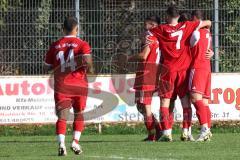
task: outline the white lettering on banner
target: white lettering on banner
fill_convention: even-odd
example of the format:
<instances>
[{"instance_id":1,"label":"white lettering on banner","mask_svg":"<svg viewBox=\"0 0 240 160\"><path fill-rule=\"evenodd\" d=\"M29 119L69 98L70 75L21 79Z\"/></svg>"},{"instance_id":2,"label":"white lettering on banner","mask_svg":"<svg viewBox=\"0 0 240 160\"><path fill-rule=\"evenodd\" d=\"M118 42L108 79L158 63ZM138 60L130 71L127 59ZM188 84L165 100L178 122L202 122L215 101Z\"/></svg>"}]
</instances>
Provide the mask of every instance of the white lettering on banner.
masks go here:
<instances>
[{"instance_id":1,"label":"white lettering on banner","mask_svg":"<svg viewBox=\"0 0 240 160\"><path fill-rule=\"evenodd\" d=\"M53 91L49 83L49 76L43 76L3 76L1 77L0 92L0 124L34 123L55 123L56 119L53 95ZM111 76L107 76L89 77L92 78L96 78L95 81L90 83L89 86L91 88L87 102L86 111L94 110L95 113L105 109L105 106L100 105L103 101L95 97L106 92L112 93L117 96L119 101L117 106L110 112L95 119L89 120L89 122L115 122L138 121L143 121L143 116L139 113L134 105L134 93L132 87L134 83L134 75L121 75ZM212 79L212 86L210 106L212 113L212 120L240 120L240 74L213 74ZM182 120L182 108L179 100L176 101L175 116L176 121ZM152 102L154 114L158 115L159 105L159 99L156 93ZM193 120L197 120L195 113L194 106L193 108L194 112L193 116Z\"/></svg>"}]
</instances>

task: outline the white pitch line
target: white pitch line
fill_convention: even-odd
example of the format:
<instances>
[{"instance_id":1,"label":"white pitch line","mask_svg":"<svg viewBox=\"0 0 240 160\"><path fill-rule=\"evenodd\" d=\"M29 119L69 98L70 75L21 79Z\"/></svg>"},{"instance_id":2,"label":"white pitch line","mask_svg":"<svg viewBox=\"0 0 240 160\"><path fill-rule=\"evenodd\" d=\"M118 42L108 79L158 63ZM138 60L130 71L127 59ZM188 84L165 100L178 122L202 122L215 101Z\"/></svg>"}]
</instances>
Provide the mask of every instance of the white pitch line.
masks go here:
<instances>
[{"instance_id":1,"label":"white pitch line","mask_svg":"<svg viewBox=\"0 0 240 160\"><path fill-rule=\"evenodd\" d=\"M105 156L86 156L84 157L95 158L100 158L113 159L124 159L124 157L114 156L107 156L109 157Z\"/></svg>"},{"instance_id":2,"label":"white pitch line","mask_svg":"<svg viewBox=\"0 0 240 160\"><path fill-rule=\"evenodd\" d=\"M133 160L162 160L160 159L165 160L176 160L178 159L169 158L165 159L167 158L159 158L161 159L157 158L153 158L155 159L149 158L140 158L128 157L124 157L112 155L113 156L85 156L83 157L93 158L97 158L112 159L118 159Z\"/></svg>"}]
</instances>

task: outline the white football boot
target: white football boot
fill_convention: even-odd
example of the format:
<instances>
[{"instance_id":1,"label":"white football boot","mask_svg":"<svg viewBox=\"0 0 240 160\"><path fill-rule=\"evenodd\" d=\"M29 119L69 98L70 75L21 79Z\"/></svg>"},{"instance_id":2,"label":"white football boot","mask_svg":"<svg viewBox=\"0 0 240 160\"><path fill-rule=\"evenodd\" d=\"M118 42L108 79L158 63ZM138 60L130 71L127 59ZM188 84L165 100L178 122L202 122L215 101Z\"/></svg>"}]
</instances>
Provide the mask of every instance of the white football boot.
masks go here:
<instances>
[{"instance_id":1,"label":"white football boot","mask_svg":"<svg viewBox=\"0 0 240 160\"><path fill-rule=\"evenodd\" d=\"M181 141L187 141L194 142L195 140L191 134L187 134L183 132L182 133L181 138L180 136Z\"/></svg>"},{"instance_id":2,"label":"white football boot","mask_svg":"<svg viewBox=\"0 0 240 160\"><path fill-rule=\"evenodd\" d=\"M74 141L73 141L71 145L71 149L76 155L80 155L83 151L82 152L81 146Z\"/></svg>"},{"instance_id":3,"label":"white football boot","mask_svg":"<svg viewBox=\"0 0 240 160\"><path fill-rule=\"evenodd\" d=\"M60 143L59 146L58 152L58 156L66 156L67 154L66 148L64 143Z\"/></svg>"},{"instance_id":4,"label":"white football boot","mask_svg":"<svg viewBox=\"0 0 240 160\"><path fill-rule=\"evenodd\" d=\"M204 128L202 129L201 130L201 131L196 141L198 142L209 141L210 141L210 130L208 128Z\"/></svg>"}]
</instances>

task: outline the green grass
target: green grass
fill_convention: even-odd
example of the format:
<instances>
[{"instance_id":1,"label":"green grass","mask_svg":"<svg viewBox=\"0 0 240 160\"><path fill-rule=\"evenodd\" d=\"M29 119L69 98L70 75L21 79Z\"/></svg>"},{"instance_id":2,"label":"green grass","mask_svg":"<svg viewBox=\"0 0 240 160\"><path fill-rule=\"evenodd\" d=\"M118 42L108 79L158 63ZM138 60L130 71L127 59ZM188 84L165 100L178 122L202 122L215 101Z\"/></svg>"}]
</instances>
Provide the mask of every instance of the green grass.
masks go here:
<instances>
[{"instance_id":1,"label":"green grass","mask_svg":"<svg viewBox=\"0 0 240 160\"><path fill-rule=\"evenodd\" d=\"M81 144L84 151L82 155L78 156L74 155L68 147L68 155L65 157L57 157L57 145L55 136L10 136L0 137L0 160L52 160L73 160L77 159L90 160L106 160L111 159L116 160L120 159L125 160L180 160L236 160L240 158L240 134L234 133L226 133L222 134L216 133L210 142L196 143L198 142L179 142L179 134L174 134L175 141L170 143L162 142L157 142L153 143L147 142L141 142L145 135L83 135L81 139ZM71 139L71 136L67 136L67 146L69 147Z\"/></svg>"}]
</instances>

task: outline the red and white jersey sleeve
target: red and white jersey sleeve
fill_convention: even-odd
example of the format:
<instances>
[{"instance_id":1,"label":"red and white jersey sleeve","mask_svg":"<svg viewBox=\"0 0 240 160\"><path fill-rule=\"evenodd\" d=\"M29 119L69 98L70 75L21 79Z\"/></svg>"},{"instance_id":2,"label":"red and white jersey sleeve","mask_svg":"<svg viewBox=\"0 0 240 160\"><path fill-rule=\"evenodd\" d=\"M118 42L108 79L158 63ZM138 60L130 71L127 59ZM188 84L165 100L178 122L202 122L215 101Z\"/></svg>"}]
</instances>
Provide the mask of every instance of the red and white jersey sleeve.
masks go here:
<instances>
[{"instance_id":1,"label":"red and white jersey sleeve","mask_svg":"<svg viewBox=\"0 0 240 160\"><path fill-rule=\"evenodd\" d=\"M159 50L159 43L156 37L151 34L152 33L148 33L145 35L145 39L142 46L147 47L149 47L150 51L148 54L147 58L143 61L139 63L138 64L138 65L135 82L134 87L136 90L149 91L153 91L156 89L158 81L159 66L158 65L160 62L160 58L161 54Z\"/></svg>"},{"instance_id":2,"label":"red and white jersey sleeve","mask_svg":"<svg viewBox=\"0 0 240 160\"><path fill-rule=\"evenodd\" d=\"M195 30L192 34L192 35L190 39L190 46L191 48L195 46L198 42L200 39L200 34L199 30Z\"/></svg>"},{"instance_id":3,"label":"red and white jersey sleeve","mask_svg":"<svg viewBox=\"0 0 240 160\"><path fill-rule=\"evenodd\" d=\"M160 53L159 47L159 43L157 38L151 34L150 34L146 36L147 42L145 45L145 46L149 46L150 50L150 52L146 60L146 62L154 63L158 63L156 64L160 63L161 51Z\"/></svg>"},{"instance_id":4,"label":"red and white jersey sleeve","mask_svg":"<svg viewBox=\"0 0 240 160\"><path fill-rule=\"evenodd\" d=\"M187 39L191 36L194 31L199 29L200 24L201 26L202 21L186 21L184 25L186 25L186 27L184 31L184 35L185 37L183 38Z\"/></svg>"},{"instance_id":5,"label":"red and white jersey sleeve","mask_svg":"<svg viewBox=\"0 0 240 160\"><path fill-rule=\"evenodd\" d=\"M81 48L79 53L83 54L84 55L90 55L91 51L91 48L89 44L87 43L89 42L83 41L82 40Z\"/></svg>"},{"instance_id":6,"label":"red and white jersey sleeve","mask_svg":"<svg viewBox=\"0 0 240 160\"><path fill-rule=\"evenodd\" d=\"M206 59L206 54L207 50L212 48L212 39L210 31L207 29L201 29L194 31L191 37L190 42L191 48L192 62L191 67L193 68L204 69L209 71L211 70L210 61L209 59Z\"/></svg>"}]
</instances>

